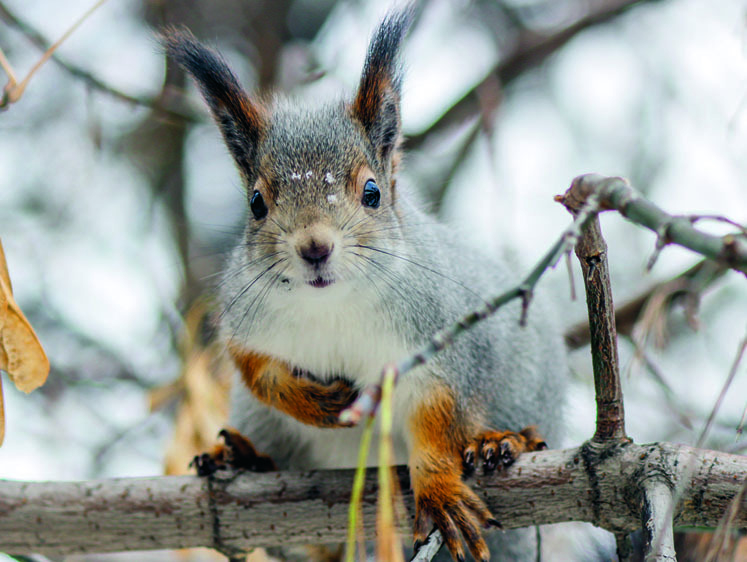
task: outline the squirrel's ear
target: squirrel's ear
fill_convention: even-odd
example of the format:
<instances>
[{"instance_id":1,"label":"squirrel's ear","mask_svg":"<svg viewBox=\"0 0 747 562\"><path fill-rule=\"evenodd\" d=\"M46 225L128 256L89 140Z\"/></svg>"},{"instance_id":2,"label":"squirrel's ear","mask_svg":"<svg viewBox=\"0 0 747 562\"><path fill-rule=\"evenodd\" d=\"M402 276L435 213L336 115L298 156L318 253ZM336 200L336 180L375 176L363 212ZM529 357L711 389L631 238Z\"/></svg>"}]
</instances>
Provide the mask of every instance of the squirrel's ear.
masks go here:
<instances>
[{"instance_id":1,"label":"squirrel's ear","mask_svg":"<svg viewBox=\"0 0 747 562\"><path fill-rule=\"evenodd\" d=\"M243 174L250 180L256 175L256 165L255 160L258 144L265 128L265 120L260 107L252 103L223 59L214 51L200 44L189 30L170 28L163 33L161 39L168 55L190 74L196 81L219 127L229 149Z\"/></svg>"},{"instance_id":2,"label":"squirrel's ear","mask_svg":"<svg viewBox=\"0 0 747 562\"><path fill-rule=\"evenodd\" d=\"M352 108L353 114L362 124L380 159L385 162L392 154L400 139L401 126L400 105L402 70L398 60L398 54L403 39L412 22L412 10L408 9L401 12L390 14L384 19L371 40L359 87Z\"/></svg>"}]
</instances>

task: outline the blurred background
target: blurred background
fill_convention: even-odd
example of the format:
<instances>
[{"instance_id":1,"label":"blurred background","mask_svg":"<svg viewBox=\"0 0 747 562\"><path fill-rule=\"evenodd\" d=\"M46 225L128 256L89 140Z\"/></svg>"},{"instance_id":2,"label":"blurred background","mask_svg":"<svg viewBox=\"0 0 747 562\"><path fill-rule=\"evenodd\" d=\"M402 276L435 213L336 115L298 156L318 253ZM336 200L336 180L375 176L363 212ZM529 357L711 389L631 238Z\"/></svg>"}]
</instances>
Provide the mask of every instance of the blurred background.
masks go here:
<instances>
[{"instance_id":1,"label":"blurred background","mask_svg":"<svg viewBox=\"0 0 747 562\"><path fill-rule=\"evenodd\" d=\"M211 351L209 321L215 276L242 228L247 199L232 162L194 86L163 57L154 34L166 24L183 24L222 52L248 91L276 90L305 100L353 95L370 33L392 2L353 0L109 0L74 33L31 81L23 97L0 113L0 231L17 300L36 330L53 366L46 385L26 396L5 382L7 436L0 452L0 478L57 480L183 472L194 448L214 438L225 414L225 368ZM625 176L650 199L671 213L723 216L747 224L747 5L744 1L652 0L431 0L417 3L417 23L404 48L406 67L403 110L407 154L402 175L430 209L461 235L494 252L508 245L529 267L569 223L569 214L552 199L583 172ZM695 442L717 398L747 330L747 284L743 275L699 267L696 274L667 283L700 262L698 256L679 248L666 248L650 272L646 268L656 236L607 214L601 222L607 240L616 306L630 304L619 332L629 435L636 441ZM0 0L0 47L20 78L93 2L89 0ZM573 346L567 445L577 444L593 434L595 412L590 358L577 324L584 321L583 287L574 257L577 302L571 302L568 275L562 263L541 282L559 300ZM747 395L747 364L742 364L708 435L707 447L745 453L747 442L737 431ZM713 233L736 232L735 227L713 220L701 224ZM695 294L701 296L695 331Z\"/></svg>"}]
</instances>

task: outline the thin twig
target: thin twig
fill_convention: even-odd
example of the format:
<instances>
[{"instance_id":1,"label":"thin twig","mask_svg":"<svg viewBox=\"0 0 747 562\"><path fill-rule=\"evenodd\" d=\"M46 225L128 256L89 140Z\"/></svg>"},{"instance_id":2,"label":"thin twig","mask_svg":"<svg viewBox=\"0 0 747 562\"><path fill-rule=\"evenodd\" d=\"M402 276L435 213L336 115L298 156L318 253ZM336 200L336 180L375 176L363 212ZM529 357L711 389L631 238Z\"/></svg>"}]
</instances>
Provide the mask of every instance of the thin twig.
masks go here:
<instances>
[{"instance_id":1,"label":"thin twig","mask_svg":"<svg viewBox=\"0 0 747 562\"><path fill-rule=\"evenodd\" d=\"M0 66L6 73L8 77L8 84L14 86L18 83L13 69L3 52L0 48Z\"/></svg>"},{"instance_id":2,"label":"thin twig","mask_svg":"<svg viewBox=\"0 0 747 562\"><path fill-rule=\"evenodd\" d=\"M410 562L429 562L437 555L443 544L443 537L441 533L438 529L434 529L429 534L425 542L418 550L411 559Z\"/></svg>"},{"instance_id":3,"label":"thin twig","mask_svg":"<svg viewBox=\"0 0 747 562\"><path fill-rule=\"evenodd\" d=\"M74 33L80 26L89 17L108 0L99 0L77 20L73 24L62 36L49 47L38 61L30 70L27 75L18 85L18 98L22 94L31 78L49 59L64 41Z\"/></svg>"},{"instance_id":4,"label":"thin twig","mask_svg":"<svg viewBox=\"0 0 747 562\"><path fill-rule=\"evenodd\" d=\"M716 222L720 222L731 225L740 230L743 235L747 235L747 226L741 224L727 217L720 215L688 215L685 217L693 223L703 220L707 220Z\"/></svg>"},{"instance_id":5,"label":"thin twig","mask_svg":"<svg viewBox=\"0 0 747 562\"><path fill-rule=\"evenodd\" d=\"M9 81L4 89L2 101L0 101L0 107L16 102L20 99L33 75L52 57L54 53L64 41L78 29L83 22L97 10L101 6L108 0L98 0L95 4L73 23L61 37L46 49L41 57L30 70L21 82L17 82L12 72L8 72L9 77ZM4 62L10 67L7 60ZM1 7L7 12L7 8Z\"/></svg>"},{"instance_id":6,"label":"thin twig","mask_svg":"<svg viewBox=\"0 0 747 562\"><path fill-rule=\"evenodd\" d=\"M747 240L740 235L730 234L723 236L715 236L697 229L687 217L670 215L646 199L632 187L627 180L617 177L607 177L596 174L585 174L574 179L570 188L564 195L557 197L569 208L581 208L586 198L594 194L599 197L600 205L603 210L616 210L629 221L645 227L656 233L659 242L665 244L673 243L687 248L747 275Z\"/></svg>"},{"instance_id":7,"label":"thin twig","mask_svg":"<svg viewBox=\"0 0 747 562\"><path fill-rule=\"evenodd\" d=\"M81 80L89 87L126 103L147 108L175 119L191 122L198 122L202 120L197 113L165 107L163 100L159 98L150 98L128 94L108 84L88 71L68 61L56 53L52 53L50 59L74 77ZM16 29L28 39L32 44L43 52L47 52L51 46L51 42L29 23L23 20L7 7L4 2L0 1L0 19L10 26ZM2 62L3 56L0 51L0 62L8 73L9 64L7 69ZM9 77L15 81L14 77L9 73ZM0 103L0 108L4 104Z\"/></svg>"},{"instance_id":8,"label":"thin twig","mask_svg":"<svg viewBox=\"0 0 747 562\"><path fill-rule=\"evenodd\" d=\"M598 210L597 198L592 196L578 213L574 221L561 235L525 278L516 286L484 303L480 308L467 314L452 325L443 329L437 333L418 351L396 363L394 370L398 378L428 361L448 346L460 335L479 322L489 317L506 304L517 298L523 299L524 311L539 280L547 269L555 265L564 254L575 245L585 224ZM340 414L341 424L356 425L365 416L374 414L379 402L381 391L381 383L366 386L357 400ZM382 370L382 381L387 369Z\"/></svg>"},{"instance_id":9,"label":"thin twig","mask_svg":"<svg viewBox=\"0 0 747 562\"><path fill-rule=\"evenodd\" d=\"M740 344L734 360L732 364L726 380L723 385L720 393L712 409L704 427L695 445L698 448L702 448L713 424L716 415L736 375L741 362L747 349L747 333Z\"/></svg>"}]
</instances>

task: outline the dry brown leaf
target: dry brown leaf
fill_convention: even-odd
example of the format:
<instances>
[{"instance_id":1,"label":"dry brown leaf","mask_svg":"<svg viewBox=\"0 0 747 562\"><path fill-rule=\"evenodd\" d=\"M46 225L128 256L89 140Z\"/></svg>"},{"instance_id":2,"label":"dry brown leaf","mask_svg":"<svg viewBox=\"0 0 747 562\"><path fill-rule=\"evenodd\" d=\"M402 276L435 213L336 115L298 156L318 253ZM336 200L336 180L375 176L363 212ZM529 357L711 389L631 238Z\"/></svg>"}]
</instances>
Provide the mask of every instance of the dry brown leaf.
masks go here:
<instances>
[{"instance_id":1,"label":"dry brown leaf","mask_svg":"<svg viewBox=\"0 0 747 562\"><path fill-rule=\"evenodd\" d=\"M49 370L49 362L33 329L13 298L10 279L1 240L0 241L0 370L7 372L12 382L21 390L27 393L42 385L46 380ZM0 446L4 439L5 426L3 397L2 392L2 381L0 378Z\"/></svg>"},{"instance_id":2,"label":"dry brown leaf","mask_svg":"<svg viewBox=\"0 0 747 562\"><path fill-rule=\"evenodd\" d=\"M0 241L0 370L6 371L17 388L27 393L42 385L46 380L49 370L49 362L33 329L13 298L7 266Z\"/></svg>"}]
</instances>

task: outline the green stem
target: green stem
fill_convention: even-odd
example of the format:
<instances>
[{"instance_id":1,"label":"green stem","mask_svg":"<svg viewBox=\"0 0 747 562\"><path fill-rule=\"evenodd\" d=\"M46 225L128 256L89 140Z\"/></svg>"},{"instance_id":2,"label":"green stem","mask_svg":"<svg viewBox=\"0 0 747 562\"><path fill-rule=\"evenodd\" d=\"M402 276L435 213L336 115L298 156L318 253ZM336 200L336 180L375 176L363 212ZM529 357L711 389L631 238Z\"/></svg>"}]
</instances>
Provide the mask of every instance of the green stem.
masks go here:
<instances>
[{"instance_id":1,"label":"green stem","mask_svg":"<svg viewBox=\"0 0 747 562\"><path fill-rule=\"evenodd\" d=\"M355 558L355 547L356 531L359 524L358 520L365 481L367 460L373 433L374 418L368 416L361 440L356 471L354 478L353 487L349 508L348 523L348 530L345 562L354 562Z\"/></svg>"}]
</instances>

